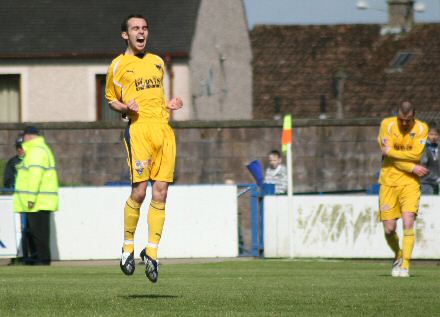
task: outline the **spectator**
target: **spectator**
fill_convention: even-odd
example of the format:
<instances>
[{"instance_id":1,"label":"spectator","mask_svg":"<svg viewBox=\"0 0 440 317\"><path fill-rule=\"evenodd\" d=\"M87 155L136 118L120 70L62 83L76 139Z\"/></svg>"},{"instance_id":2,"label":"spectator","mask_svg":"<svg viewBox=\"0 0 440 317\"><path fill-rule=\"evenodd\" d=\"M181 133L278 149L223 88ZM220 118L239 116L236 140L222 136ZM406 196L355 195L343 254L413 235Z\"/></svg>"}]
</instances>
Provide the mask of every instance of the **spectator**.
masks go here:
<instances>
[{"instance_id":1,"label":"spectator","mask_svg":"<svg viewBox=\"0 0 440 317\"><path fill-rule=\"evenodd\" d=\"M439 192L440 172L439 159L438 143L439 137L439 127L432 126L429 130L428 137L424 153L421 162L429 171L428 175L421 178L421 188L422 194L426 194L430 195L434 194L438 196Z\"/></svg>"},{"instance_id":2,"label":"spectator","mask_svg":"<svg viewBox=\"0 0 440 317\"><path fill-rule=\"evenodd\" d=\"M58 180L55 161L53 154L43 137L35 127L30 126L25 128L23 132L23 147L25 154L22 163L17 166L17 174L15 191L14 196L14 211L26 213L29 229L30 237L35 246L36 251L35 260L32 264L43 265L49 265L51 261L50 248L50 214L58 209Z\"/></svg>"},{"instance_id":3,"label":"spectator","mask_svg":"<svg viewBox=\"0 0 440 317\"><path fill-rule=\"evenodd\" d=\"M4 178L3 187L6 189L13 190L15 187L15 181L17 173L17 169L16 167L22 160L24 155L24 151L22 147L23 138L20 134L15 141L16 155L9 159L6 165L4 174Z\"/></svg>"},{"instance_id":4,"label":"spectator","mask_svg":"<svg viewBox=\"0 0 440 317\"><path fill-rule=\"evenodd\" d=\"M9 159L6 165L5 169L4 184L4 188L12 192L15 188L15 183L17 172L17 167L22 161L25 153L22 147L23 137L21 132L15 141L16 155ZM27 263L32 261L32 255L35 251L35 247L30 239L29 230L28 226L26 213L21 213L21 229L22 239L21 237L22 258L19 258L12 260L11 264L18 263Z\"/></svg>"},{"instance_id":5,"label":"spectator","mask_svg":"<svg viewBox=\"0 0 440 317\"><path fill-rule=\"evenodd\" d=\"M269 154L269 167L266 169L264 182L270 184L275 184L275 194L280 195L287 193L287 171L286 166L282 164L282 158L280 152L276 150L272 150Z\"/></svg>"}]
</instances>

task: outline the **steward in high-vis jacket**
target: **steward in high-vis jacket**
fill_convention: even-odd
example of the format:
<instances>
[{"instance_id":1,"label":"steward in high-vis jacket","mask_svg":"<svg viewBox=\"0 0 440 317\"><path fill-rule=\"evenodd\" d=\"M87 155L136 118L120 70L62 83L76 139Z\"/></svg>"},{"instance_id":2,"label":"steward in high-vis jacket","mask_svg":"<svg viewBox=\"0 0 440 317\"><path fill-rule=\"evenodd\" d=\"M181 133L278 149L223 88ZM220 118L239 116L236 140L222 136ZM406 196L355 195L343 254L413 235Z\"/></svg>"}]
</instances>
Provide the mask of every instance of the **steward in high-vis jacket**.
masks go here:
<instances>
[{"instance_id":1,"label":"steward in high-vis jacket","mask_svg":"<svg viewBox=\"0 0 440 317\"><path fill-rule=\"evenodd\" d=\"M30 234L36 249L34 264L46 265L50 264L50 214L54 211L58 210L58 180L55 160L51 150L37 129L33 126L24 128L23 135L23 142L22 146L25 153L22 163L17 166L17 174L14 197L14 212L26 212Z\"/></svg>"}]
</instances>

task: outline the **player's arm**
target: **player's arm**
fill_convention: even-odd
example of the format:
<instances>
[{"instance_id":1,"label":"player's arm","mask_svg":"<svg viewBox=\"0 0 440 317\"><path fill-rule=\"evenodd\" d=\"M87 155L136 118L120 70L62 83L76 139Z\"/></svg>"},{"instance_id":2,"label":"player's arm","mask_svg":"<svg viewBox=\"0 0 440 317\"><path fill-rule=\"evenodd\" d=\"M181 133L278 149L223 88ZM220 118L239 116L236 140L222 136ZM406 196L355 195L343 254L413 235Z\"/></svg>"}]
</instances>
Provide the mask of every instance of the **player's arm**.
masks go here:
<instances>
[{"instance_id":1,"label":"player's arm","mask_svg":"<svg viewBox=\"0 0 440 317\"><path fill-rule=\"evenodd\" d=\"M408 173L412 173L420 177L422 177L428 174L429 170L425 167L422 165L417 164L410 162L405 161L393 160L392 163L393 166L400 170Z\"/></svg>"},{"instance_id":2,"label":"player's arm","mask_svg":"<svg viewBox=\"0 0 440 317\"><path fill-rule=\"evenodd\" d=\"M139 106L134 99L128 102L127 104L123 103L121 99L122 95L122 88L121 84L117 83L114 78L114 65L112 64L109 68L107 73L106 80L106 86L105 95L111 109L112 109L120 113L125 117L126 116L131 117L136 115L139 110Z\"/></svg>"},{"instance_id":3,"label":"player's arm","mask_svg":"<svg viewBox=\"0 0 440 317\"><path fill-rule=\"evenodd\" d=\"M420 134L414 136L413 145L410 151L403 151L395 150L392 146L386 149L384 153L388 157L400 160L410 161L415 163L419 163L424 153L428 130L425 126L423 130Z\"/></svg>"},{"instance_id":4,"label":"player's arm","mask_svg":"<svg viewBox=\"0 0 440 317\"><path fill-rule=\"evenodd\" d=\"M413 162L420 162L421 159L424 152L424 141L419 140L419 142L413 142L415 143L412 148L412 149L408 151L404 151L396 150L392 148L389 148L384 154L387 156L395 159L408 161ZM423 141L423 144L418 143Z\"/></svg>"},{"instance_id":5,"label":"player's arm","mask_svg":"<svg viewBox=\"0 0 440 317\"><path fill-rule=\"evenodd\" d=\"M382 153L387 146L392 146L392 139L390 134L388 133L386 121L384 119L381 123L379 132L378 137L378 143Z\"/></svg>"},{"instance_id":6,"label":"player's arm","mask_svg":"<svg viewBox=\"0 0 440 317\"><path fill-rule=\"evenodd\" d=\"M120 113L124 116L132 117L136 115L139 111L139 106L134 99L132 100L131 100L126 104L118 100L115 100L111 102L109 102L110 107L114 110Z\"/></svg>"}]
</instances>

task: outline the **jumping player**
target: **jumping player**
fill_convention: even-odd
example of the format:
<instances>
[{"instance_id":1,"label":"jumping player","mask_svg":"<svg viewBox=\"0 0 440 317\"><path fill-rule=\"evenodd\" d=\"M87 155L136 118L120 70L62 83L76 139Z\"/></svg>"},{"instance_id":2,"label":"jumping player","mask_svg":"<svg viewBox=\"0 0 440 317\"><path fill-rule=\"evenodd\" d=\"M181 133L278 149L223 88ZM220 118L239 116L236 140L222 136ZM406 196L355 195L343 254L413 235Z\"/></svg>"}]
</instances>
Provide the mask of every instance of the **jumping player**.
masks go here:
<instances>
[{"instance_id":1,"label":"jumping player","mask_svg":"<svg viewBox=\"0 0 440 317\"><path fill-rule=\"evenodd\" d=\"M129 119L129 124L125 131L125 140L132 185L131 195L126 202L124 210L124 240L120 265L122 272L127 275L132 275L135 269L134 252L134 237L139 217L140 208L146 196L147 182L152 181L152 196L148 212L148 242L140 255L145 264L145 273L148 279L154 283L158 280L158 268L157 251L165 220L165 207L169 183L173 181L176 148L174 134L168 123L170 111L180 109L183 105L182 100L177 97L172 99L167 103L165 97L163 82L165 66L163 60L158 56L145 51L149 33L149 25L147 19L140 15L129 15L121 24L122 38L127 44L126 51L113 60L108 70L106 82L106 97L111 107Z\"/></svg>"}]
</instances>

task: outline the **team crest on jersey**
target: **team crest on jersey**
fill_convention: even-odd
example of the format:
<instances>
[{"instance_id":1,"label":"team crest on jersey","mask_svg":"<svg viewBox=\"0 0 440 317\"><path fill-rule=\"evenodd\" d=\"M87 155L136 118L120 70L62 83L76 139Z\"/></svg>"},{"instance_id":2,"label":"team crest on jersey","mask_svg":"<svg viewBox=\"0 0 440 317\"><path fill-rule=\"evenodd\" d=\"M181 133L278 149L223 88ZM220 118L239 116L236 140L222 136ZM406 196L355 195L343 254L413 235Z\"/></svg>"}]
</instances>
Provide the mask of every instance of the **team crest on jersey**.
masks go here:
<instances>
[{"instance_id":1,"label":"team crest on jersey","mask_svg":"<svg viewBox=\"0 0 440 317\"><path fill-rule=\"evenodd\" d=\"M139 176L141 176L142 175L145 168L149 167L150 163L151 165L151 160L139 161L141 160L136 160L135 163L135 169Z\"/></svg>"},{"instance_id":2,"label":"team crest on jersey","mask_svg":"<svg viewBox=\"0 0 440 317\"><path fill-rule=\"evenodd\" d=\"M412 140L413 138L414 140L415 134L415 133L411 133L409 134Z\"/></svg>"},{"instance_id":3,"label":"team crest on jersey","mask_svg":"<svg viewBox=\"0 0 440 317\"><path fill-rule=\"evenodd\" d=\"M162 70L162 65L158 64L155 64L156 68L160 71Z\"/></svg>"}]
</instances>

